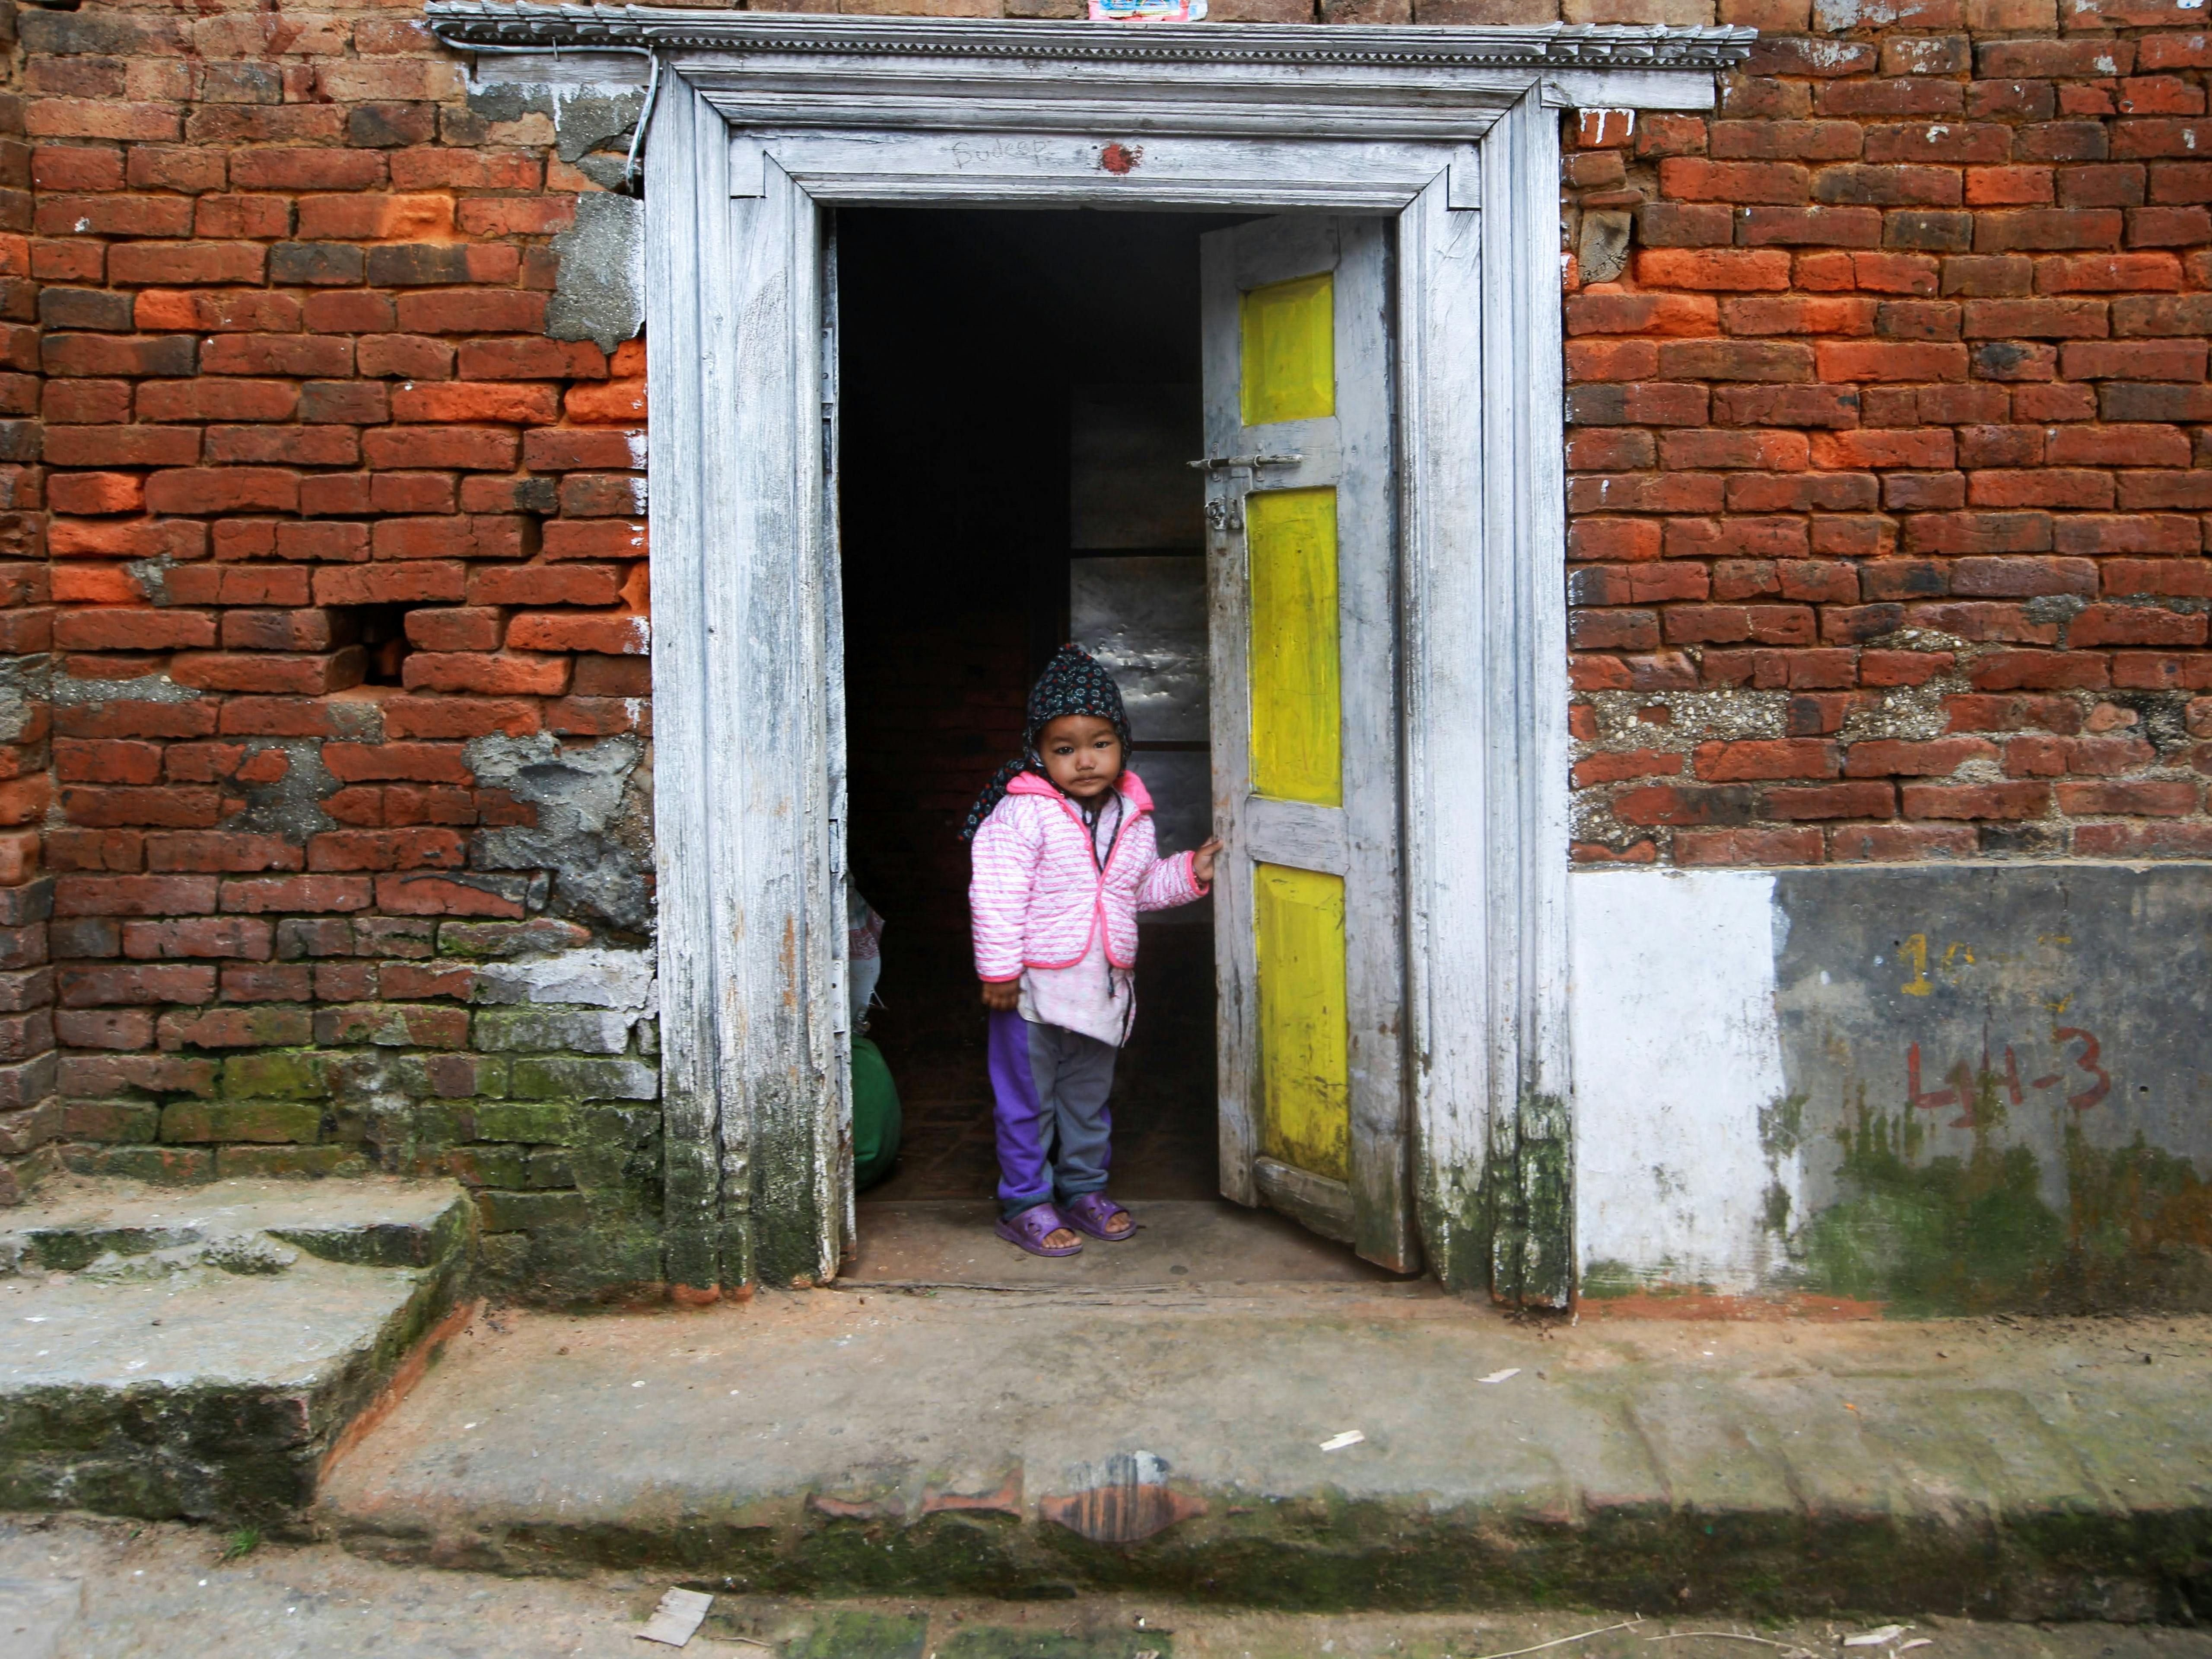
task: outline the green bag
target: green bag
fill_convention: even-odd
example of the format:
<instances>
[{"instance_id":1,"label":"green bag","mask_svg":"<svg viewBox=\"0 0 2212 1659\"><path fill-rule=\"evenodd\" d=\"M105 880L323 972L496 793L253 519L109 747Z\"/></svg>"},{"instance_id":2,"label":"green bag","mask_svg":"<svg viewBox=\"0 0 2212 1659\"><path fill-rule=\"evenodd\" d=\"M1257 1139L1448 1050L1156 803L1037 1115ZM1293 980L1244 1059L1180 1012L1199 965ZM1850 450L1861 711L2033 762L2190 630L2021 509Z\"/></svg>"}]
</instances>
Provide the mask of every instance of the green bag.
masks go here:
<instances>
[{"instance_id":1,"label":"green bag","mask_svg":"<svg viewBox=\"0 0 2212 1659\"><path fill-rule=\"evenodd\" d=\"M900 1146L903 1117L895 1083L878 1046L868 1037L855 1035L852 1040L851 1063L854 1189L863 1190L890 1174Z\"/></svg>"}]
</instances>

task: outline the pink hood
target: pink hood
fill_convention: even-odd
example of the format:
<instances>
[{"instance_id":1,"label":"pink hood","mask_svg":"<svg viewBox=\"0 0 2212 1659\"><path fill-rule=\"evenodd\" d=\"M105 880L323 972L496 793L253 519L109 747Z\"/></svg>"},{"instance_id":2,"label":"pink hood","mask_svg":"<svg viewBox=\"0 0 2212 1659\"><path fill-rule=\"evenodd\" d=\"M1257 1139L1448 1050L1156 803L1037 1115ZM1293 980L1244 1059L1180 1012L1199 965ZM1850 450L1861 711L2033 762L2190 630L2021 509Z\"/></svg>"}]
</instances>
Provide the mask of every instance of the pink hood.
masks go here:
<instances>
[{"instance_id":1,"label":"pink hood","mask_svg":"<svg viewBox=\"0 0 2212 1659\"><path fill-rule=\"evenodd\" d=\"M1049 779L1036 772L1025 771L1017 774L1006 785L1007 795L1033 795L1060 802L1068 799ZM1150 814L1154 810L1154 803L1140 778L1133 771L1125 767L1114 786L1133 812Z\"/></svg>"}]
</instances>

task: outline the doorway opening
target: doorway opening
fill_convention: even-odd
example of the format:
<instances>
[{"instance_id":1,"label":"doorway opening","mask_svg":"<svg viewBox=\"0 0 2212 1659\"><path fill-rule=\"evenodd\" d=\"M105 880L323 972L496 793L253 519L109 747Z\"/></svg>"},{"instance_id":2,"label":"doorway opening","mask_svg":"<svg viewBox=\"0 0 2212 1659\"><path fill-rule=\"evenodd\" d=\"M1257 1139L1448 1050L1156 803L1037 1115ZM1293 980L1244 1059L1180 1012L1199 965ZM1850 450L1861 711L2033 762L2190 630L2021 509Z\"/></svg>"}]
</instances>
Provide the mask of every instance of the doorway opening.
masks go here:
<instances>
[{"instance_id":1,"label":"doorway opening","mask_svg":"<svg viewBox=\"0 0 2212 1659\"><path fill-rule=\"evenodd\" d=\"M1197 845L1210 832L1204 476L1188 463L1203 454L1200 235L1243 218L1188 213L848 209L838 213L839 384L849 867L854 887L884 920L881 976L866 1034L881 1049L903 1107L902 1152L890 1176L858 1195L859 1279L1069 1279L1073 1264L1022 1259L988 1231L997 1174L982 1018L969 944L964 820L984 781L1018 749L1026 690L1057 645L1072 638L1106 662L1124 690L1138 743L1132 764L1154 797L1163 854ZM1137 1027L1116 1067L1111 1191L1172 1254L1091 1244L1079 1277L1178 1269L1177 1278L1370 1280L1388 1276L1284 1220L1219 1199L1214 919L1204 902L1146 918L1140 934Z\"/></svg>"}]
</instances>

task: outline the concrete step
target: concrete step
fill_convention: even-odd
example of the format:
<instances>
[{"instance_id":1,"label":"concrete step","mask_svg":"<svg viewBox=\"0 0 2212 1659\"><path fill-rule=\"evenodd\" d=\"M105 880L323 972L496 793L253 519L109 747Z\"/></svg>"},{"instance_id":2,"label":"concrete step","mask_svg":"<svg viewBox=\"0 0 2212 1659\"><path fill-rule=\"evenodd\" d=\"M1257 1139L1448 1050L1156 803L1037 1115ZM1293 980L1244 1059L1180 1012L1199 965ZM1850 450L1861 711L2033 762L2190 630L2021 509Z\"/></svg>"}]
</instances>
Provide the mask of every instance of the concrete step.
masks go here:
<instances>
[{"instance_id":1,"label":"concrete step","mask_svg":"<svg viewBox=\"0 0 2212 1659\"><path fill-rule=\"evenodd\" d=\"M331 1469L314 1513L328 1534L370 1555L512 1573L647 1568L700 1589L777 1594L934 1594L1039 1598L1127 1590L1285 1608L1585 1605L1749 1613L1916 1610L2016 1618L2174 1618L2212 1605L2212 1320L2100 1321L2017 1328L1991 1322L1517 1325L1466 1302L1327 1283L1273 1290L817 1291L678 1315L580 1318L522 1312L455 1339L438 1370Z\"/></svg>"},{"instance_id":2,"label":"concrete step","mask_svg":"<svg viewBox=\"0 0 2212 1659\"><path fill-rule=\"evenodd\" d=\"M459 1186L444 1182L231 1180L190 1189L105 1182L58 1183L42 1189L34 1203L0 1215L0 1509L71 1509L146 1517L271 1522L295 1512L310 1498L320 1467L353 1423L392 1387L410 1357L453 1308L472 1258L474 1209Z\"/></svg>"}]
</instances>

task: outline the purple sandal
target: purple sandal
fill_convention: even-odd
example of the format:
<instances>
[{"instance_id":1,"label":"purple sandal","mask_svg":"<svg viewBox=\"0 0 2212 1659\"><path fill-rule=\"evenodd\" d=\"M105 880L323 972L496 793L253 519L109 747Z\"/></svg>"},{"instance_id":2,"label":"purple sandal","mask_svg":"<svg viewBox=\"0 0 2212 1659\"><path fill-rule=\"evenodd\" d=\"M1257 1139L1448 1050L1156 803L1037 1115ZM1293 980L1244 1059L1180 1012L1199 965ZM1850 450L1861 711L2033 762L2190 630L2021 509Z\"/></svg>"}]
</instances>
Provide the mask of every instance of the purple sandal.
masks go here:
<instances>
[{"instance_id":1,"label":"purple sandal","mask_svg":"<svg viewBox=\"0 0 2212 1659\"><path fill-rule=\"evenodd\" d=\"M1090 1236L1110 1242L1126 1241L1137 1231L1133 1217L1125 1231L1109 1231L1111 1223L1117 1217L1127 1217L1129 1212L1099 1192L1082 1194L1067 1204L1064 1211L1067 1223Z\"/></svg>"},{"instance_id":2,"label":"purple sandal","mask_svg":"<svg viewBox=\"0 0 2212 1659\"><path fill-rule=\"evenodd\" d=\"M1058 1247L1048 1247L1044 1241L1052 1233L1063 1229L1066 1223L1050 1201L1036 1205L1012 1217L1000 1220L994 1228L997 1235L1033 1255L1048 1258L1067 1257L1079 1253L1084 1247L1079 1242Z\"/></svg>"}]
</instances>

